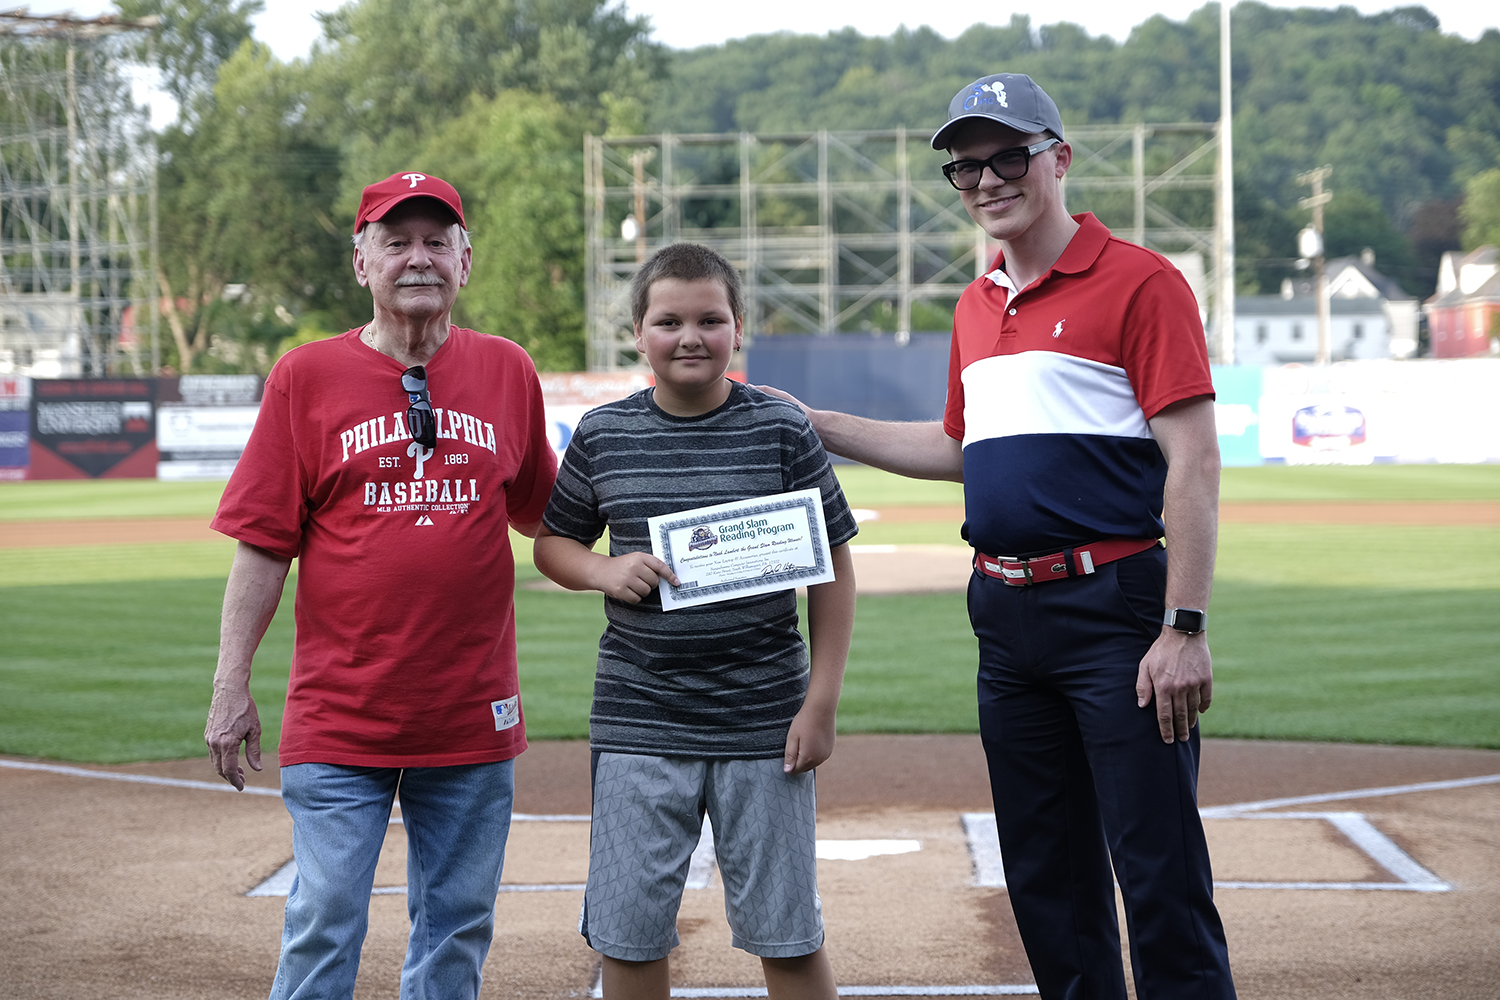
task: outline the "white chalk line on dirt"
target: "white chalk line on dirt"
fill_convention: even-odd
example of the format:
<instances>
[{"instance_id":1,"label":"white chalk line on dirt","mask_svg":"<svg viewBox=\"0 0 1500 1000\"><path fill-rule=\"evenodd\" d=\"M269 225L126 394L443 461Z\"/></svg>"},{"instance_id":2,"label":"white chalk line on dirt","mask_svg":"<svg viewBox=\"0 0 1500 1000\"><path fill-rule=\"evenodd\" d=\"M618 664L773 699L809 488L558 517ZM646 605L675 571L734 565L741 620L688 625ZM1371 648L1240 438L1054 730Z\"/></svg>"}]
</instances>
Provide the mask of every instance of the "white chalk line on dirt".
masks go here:
<instances>
[{"instance_id":1,"label":"white chalk line on dirt","mask_svg":"<svg viewBox=\"0 0 1500 1000\"><path fill-rule=\"evenodd\" d=\"M1422 866L1358 812L1298 812L1294 813L1272 813L1224 814L1219 819L1254 820L1314 819L1329 822L1342 832L1354 846L1400 881L1394 882L1342 882L1214 881L1216 889L1360 890L1434 892L1449 892L1452 887ZM962 819L974 870L972 886L1002 888L1006 886L994 813L965 813Z\"/></svg>"},{"instance_id":2,"label":"white chalk line on dirt","mask_svg":"<svg viewBox=\"0 0 1500 1000\"><path fill-rule=\"evenodd\" d=\"M816 843L816 857L827 860L864 860L871 857L920 851L920 842L913 840L832 840L818 839ZM705 815L698 843L691 857L685 889L706 889L711 887L716 861L711 820ZM248 897L288 897L298 871L295 860L291 860L266 880L247 892ZM500 892L582 892L586 887L584 883L524 884L502 883ZM516 814L513 818L560 822L589 822L590 816L558 814L548 815ZM405 885L373 888L372 895L404 895L408 891ZM399 826L403 823L399 817L392 817L388 825Z\"/></svg>"},{"instance_id":3,"label":"white chalk line on dirt","mask_svg":"<svg viewBox=\"0 0 1500 1000\"><path fill-rule=\"evenodd\" d=\"M1289 797L1206 808L1200 811L1204 819L1318 819L1332 823L1361 851L1401 881L1395 882L1263 882L1231 881L1215 882L1216 888L1338 889L1437 892L1451 891L1452 887L1422 866L1358 812L1270 813L1266 811L1290 806L1466 788L1500 783L1500 774ZM962 820L974 868L974 886L1005 888L1001 856L993 813L964 813ZM219 792L235 790L227 784L116 772L99 771L63 765L0 759L0 767L104 780ZM713 875L712 830L707 820L690 868L688 888L707 888ZM254 896L285 896L295 875L295 864L291 862L247 894ZM515 813L511 820L518 822L588 822L588 815ZM501 888L508 892L579 891L581 884L513 885ZM822 856L831 859L865 851L889 853L884 846L835 849L830 841ZM248 786L243 791L253 795L280 797L280 790ZM380 887L375 894L405 893L405 887Z\"/></svg>"},{"instance_id":4,"label":"white chalk line on dirt","mask_svg":"<svg viewBox=\"0 0 1500 1000\"><path fill-rule=\"evenodd\" d=\"M1309 804L1425 792L1458 789L1488 784L1500 783L1500 774L1455 779L1328 793L1283 798L1207 808L1199 811L1202 818L1236 818L1237 814Z\"/></svg>"},{"instance_id":5,"label":"white chalk line on dirt","mask_svg":"<svg viewBox=\"0 0 1500 1000\"><path fill-rule=\"evenodd\" d=\"M964 985L956 986L837 986L837 995L847 997L906 997L1038 995L1039 989L1034 985ZM768 991L763 987L707 987L703 988L672 988L670 997L685 1000L728 998L768 998ZM602 988L596 988L590 995L597 1000L603 996Z\"/></svg>"},{"instance_id":6,"label":"white chalk line on dirt","mask_svg":"<svg viewBox=\"0 0 1500 1000\"><path fill-rule=\"evenodd\" d=\"M235 788L229 784L115 772L98 771L61 765L0 759L0 767L47 772L70 776L219 792L235 792ZM280 798L280 790L247 785L243 790L244 794L267 796Z\"/></svg>"},{"instance_id":7,"label":"white chalk line on dirt","mask_svg":"<svg viewBox=\"0 0 1500 1000\"><path fill-rule=\"evenodd\" d=\"M233 792L238 791L226 782L221 783L114 772L99 771L69 766L0 759L0 767L47 772L78 777L219 792ZM591 817L585 814L544 814L512 813L512 822L587 822ZM281 790L247 785L241 792L245 794L281 798ZM391 822L399 824L400 820L396 818Z\"/></svg>"},{"instance_id":8,"label":"white chalk line on dirt","mask_svg":"<svg viewBox=\"0 0 1500 1000\"><path fill-rule=\"evenodd\" d=\"M1006 984L1002 985L951 985L931 986L853 985L837 986L836 991L839 996L860 997L992 996L1017 995L1035 995L1040 992L1035 984ZM768 990L764 987L679 987L670 989L670 997L685 1000L733 1000L737 998L767 998ZM589 996L595 1000L603 1000L602 978L596 980Z\"/></svg>"},{"instance_id":9,"label":"white chalk line on dirt","mask_svg":"<svg viewBox=\"0 0 1500 1000\"><path fill-rule=\"evenodd\" d=\"M1290 797L1204 808L1199 811L1204 819L1231 818L1237 814L1306 804L1465 788L1488 784L1500 783L1500 774ZM236 791L230 784L115 772L100 771L70 766L0 758L0 767L47 772L80 777L222 792ZM587 815L516 813L512 818L536 821L576 821L589 819ZM281 797L278 789L247 786L243 791L247 794Z\"/></svg>"},{"instance_id":10,"label":"white chalk line on dirt","mask_svg":"<svg viewBox=\"0 0 1500 1000\"><path fill-rule=\"evenodd\" d=\"M1400 881L1392 882L1340 882L1214 881L1214 888L1233 889L1350 890L1428 892L1449 892L1454 888L1421 865L1370 822L1363 814L1352 812L1268 812L1290 806L1459 789L1500 783L1500 774L1273 799L1200 809L1203 819L1267 820L1282 819L1315 819L1329 822L1343 833L1356 848ZM974 870L973 886L1006 887L994 813L964 813L962 819Z\"/></svg>"}]
</instances>

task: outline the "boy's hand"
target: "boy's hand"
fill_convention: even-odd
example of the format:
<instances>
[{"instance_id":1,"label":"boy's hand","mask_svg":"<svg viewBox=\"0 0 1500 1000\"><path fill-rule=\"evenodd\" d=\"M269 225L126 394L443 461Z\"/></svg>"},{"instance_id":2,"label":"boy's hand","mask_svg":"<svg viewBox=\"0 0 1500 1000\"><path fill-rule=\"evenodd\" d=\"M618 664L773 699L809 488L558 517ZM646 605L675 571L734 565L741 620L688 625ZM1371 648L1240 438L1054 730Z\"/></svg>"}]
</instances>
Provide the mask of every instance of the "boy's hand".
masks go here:
<instances>
[{"instance_id":1,"label":"boy's hand","mask_svg":"<svg viewBox=\"0 0 1500 1000\"><path fill-rule=\"evenodd\" d=\"M805 705L794 718L788 732L784 758L784 773L799 774L811 770L827 760L831 755L835 741L835 718L833 714Z\"/></svg>"},{"instance_id":2,"label":"boy's hand","mask_svg":"<svg viewBox=\"0 0 1500 1000\"><path fill-rule=\"evenodd\" d=\"M679 585L679 580L662 560L650 553L637 551L606 559L600 564L592 587L617 600L632 604L638 603L658 585L660 579L664 577L674 586Z\"/></svg>"}]
</instances>

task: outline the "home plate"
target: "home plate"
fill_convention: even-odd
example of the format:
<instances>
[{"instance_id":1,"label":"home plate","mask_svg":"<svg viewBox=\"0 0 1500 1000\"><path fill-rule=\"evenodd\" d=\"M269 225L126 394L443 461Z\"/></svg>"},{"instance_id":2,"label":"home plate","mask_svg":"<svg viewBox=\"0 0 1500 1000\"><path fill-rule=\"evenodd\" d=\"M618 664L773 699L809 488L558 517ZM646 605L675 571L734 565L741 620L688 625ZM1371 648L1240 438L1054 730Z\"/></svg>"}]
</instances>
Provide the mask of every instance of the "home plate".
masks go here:
<instances>
[{"instance_id":1,"label":"home plate","mask_svg":"<svg viewBox=\"0 0 1500 1000\"><path fill-rule=\"evenodd\" d=\"M930 544L884 545L850 543L848 547L852 557L857 591L862 594L938 592L962 592L973 572L973 550L967 546Z\"/></svg>"},{"instance_id":2,"label":"home plate","mask_svg":"<svg viewBox=\"0 0 1500 1000\"><path fill-rule=\"evenodd\" d=\"M863 860L878 856L906 854L916 852L922 848L918 840L817 840L816 845L816 857L820 860Z\"/></svg>"}]
</instances>

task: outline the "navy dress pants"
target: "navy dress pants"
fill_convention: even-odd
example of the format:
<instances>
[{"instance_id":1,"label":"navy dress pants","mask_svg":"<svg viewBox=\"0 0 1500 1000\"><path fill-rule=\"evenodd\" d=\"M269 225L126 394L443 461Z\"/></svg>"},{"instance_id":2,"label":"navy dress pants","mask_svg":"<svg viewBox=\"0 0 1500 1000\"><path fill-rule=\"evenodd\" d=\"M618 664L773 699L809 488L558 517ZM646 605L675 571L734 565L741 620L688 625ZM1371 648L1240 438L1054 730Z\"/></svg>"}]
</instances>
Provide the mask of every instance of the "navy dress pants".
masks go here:
<instances>
[{"instance_id":1,"label":"navy dress pants","mask_svg":"<svg viewBox=\"0 0 1500 1000\"><path fill-rule=\"evenodd\" d=\"M1200 737L1195 727L1188 742L1163 743L1153 705L1137 708L1135 686L1140 661L1161 630L1166 554L1157 548L1099 567L1095 574L1018 588L976 573L969 584L969 611L979 645L978 699L981 734L987 756L1008 892L1040 993L1045 1000L1125 1000L1125 988L1113 883L1117 879L1124 901L1133 973L1139 1000L1234 998L1223 927L1213 902L1210 863L1195 798Z\"/></svg>"}]
</instances>

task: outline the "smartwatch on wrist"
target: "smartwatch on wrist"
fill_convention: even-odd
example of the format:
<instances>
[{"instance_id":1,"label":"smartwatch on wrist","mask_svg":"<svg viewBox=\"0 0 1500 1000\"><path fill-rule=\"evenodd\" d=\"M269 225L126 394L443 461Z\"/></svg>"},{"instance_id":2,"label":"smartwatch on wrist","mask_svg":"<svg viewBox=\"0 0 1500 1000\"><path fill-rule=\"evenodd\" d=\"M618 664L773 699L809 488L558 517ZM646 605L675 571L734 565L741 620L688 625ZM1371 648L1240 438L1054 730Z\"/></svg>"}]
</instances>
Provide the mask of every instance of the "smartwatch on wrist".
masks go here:
<instances>
[{"instance_id":1,"label":"smartwatch on wrist","mask_svg":"<svg viewBox=\"0 0 1500 1000\"><path fill-rule=\"evenodd\" d=\"M1203 609L1181 608L1168 609L1164 618L1164 624L1173 629L1189 635L1203 632L1206 628L1206 613Z\"/></svg>"}]
</instances>

